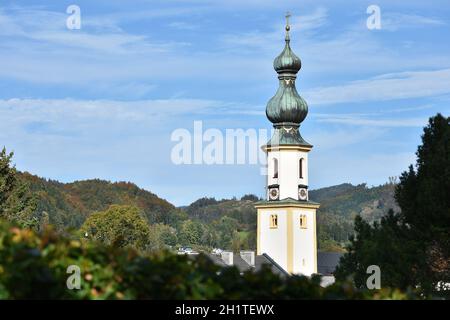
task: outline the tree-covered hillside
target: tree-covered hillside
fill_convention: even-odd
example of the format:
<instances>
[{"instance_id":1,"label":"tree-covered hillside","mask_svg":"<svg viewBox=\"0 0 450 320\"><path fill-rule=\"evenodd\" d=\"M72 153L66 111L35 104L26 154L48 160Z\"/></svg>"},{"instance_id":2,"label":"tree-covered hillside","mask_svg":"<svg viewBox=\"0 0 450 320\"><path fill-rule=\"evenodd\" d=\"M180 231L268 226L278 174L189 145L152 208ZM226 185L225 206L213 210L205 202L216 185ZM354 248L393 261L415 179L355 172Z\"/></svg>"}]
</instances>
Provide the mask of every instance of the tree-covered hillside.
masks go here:
<instances>
[{"instance_id":1,"label":"tree-covered hillside","mask_svg":"<svg viewBox=\"0 0 450 320\"><path fill-rule=\"evenodd\" d=\"M317 215L319 249L327 251L341 251L348 239L353 233L353 225L354 217L359 214L370 223L377 221L391 208L396 211L398 207L395 202L394 197L395 184L392 178L390 182L380 186L370 188L363 184L355 186L348 183L310 191L311 200L322 203ZM234 241L240 241L242 245L247 245L254 249L256 242L256 211L253 204L259 199L255 196L247 195L238 200L234 199L217 200L213 198L203 198L196 201L187 207L183 208L191 218L199 221L217 225L218 230L222 230L221 222L234 222L237 232L242 236Z\"/></svg>"},{"instance_id":2,"label":"tree-covered hillside","mask_svg":"<svg viewBox=\"0 0 450 320\"><path fill-rule=\"evenodd\" d=\"M173 205L150 192L142 189L131 183L125 182L113 183L106 181L96 179L92 180L78 181L66 184L51 180L44 179L28 173L21 173L19 178L29 184L31 190L35 195L37 199L37 208L36 212L40 219L48 219L51 224L55 225L59 228L79 228L90 214L96 211L106 210L110 206L115 204L136 206L142 210L149 223L158 223L160 222L169 223L171 218L178 214L176 209Z\"/></svg>"},{"instance_id":3,"label":"tree-covered hillside","mask_svg":"<svg viewBox=\"0 0 450 320\"><path fill-rule=\"evenodd\" d=\"M359 215L365 220L370 223L380 220L391 208L396 212L399 210L394 198L395 186L394 180L390 178L390 182L383 185L369 188L364 184L354 186L348 183L330 187L310 191L310 198L314 201L319 202L321 206L317 213L318 234L319 247L324 250L336 251L343 247L348 240L349 236L354 233L353 224L355 216Z\"/></svg>"},{"instance_id":4,"label":"tree-covered hillside","mask_svg":"<svg viewBox=\"0 0 450 320\"><path fill-rule=\"evenodd\" d=\"M253 195L247 195L239 199L226 199L202 198L185 207L177 208L167 201L148 191L144 190L129 182L120 182L114 183L97 179L75 182L66 184L51 180L47 180L28 173L19 173L20 179L28 184L37 201L36 217L40 222L56 225L58 229L73 228L78 229L92 213L106 210L112 205L129 205L139 207L149 224L164 224L175 228L181 245L206 246L216 246L229 249L256 249L256 211L253 204L259 199ZM368 188L365 184L358 185L344 184L310 191L310 199L322 203L318 213L318 233L319 249L329 251L341 251L353 231L353 221L355 216L359 214L370 223L377 221L392 207L396 212L398 208L393 198L395 185L392 181L382 186Z\"/></svg>"},{"instance_id":5,"label":"tree-covered hillside","mask_svg":"<svg viewBox=\"0 0 450 320\"><path fill-rule=\"evenodd\" d=\"M217 200L213 198L202 198L183 208L191 219L210 225L215 230L219 237L219 244L222 246L227 243L231 249L256 249L256 210L253 205L259 199L253 195L248 195L243 197L239 200L235 199L227 199Z\"/></svg>"}]
</instances>

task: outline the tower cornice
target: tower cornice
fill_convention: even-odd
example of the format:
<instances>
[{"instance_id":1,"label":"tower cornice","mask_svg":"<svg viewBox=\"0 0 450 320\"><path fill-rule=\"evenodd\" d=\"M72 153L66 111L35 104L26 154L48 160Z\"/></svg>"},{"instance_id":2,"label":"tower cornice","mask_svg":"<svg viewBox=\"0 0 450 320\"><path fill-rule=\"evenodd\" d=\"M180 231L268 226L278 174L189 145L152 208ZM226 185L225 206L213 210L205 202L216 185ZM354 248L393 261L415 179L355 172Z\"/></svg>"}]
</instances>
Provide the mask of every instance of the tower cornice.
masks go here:
<instances>
[{"instance_id":1,"label":"tower cornice","mask_svg":"<svg viewBox=\"0 0 450 320\"><path fill-rule=\"evenodd\" d=\"M313 147L312 145L308 146L294 145L264 145L260 148L265 152L269 152L286 151L300 151L307 152L311 151Z\"/></svg>"},{"instance_id":2,"label":"tower cornice","mask_svg":"<svg viewBox=\"0 0 450 320\"><path fill-rule=\"evenodd\" d=\"M320 204L316 202L310 201L303 201L297 200L290 198L289 198L277 201L260 201L255 203L255 208L259 209L270 208L293 208L314 209L318 209L320 206Z\"/></svg>"}]
</instances>

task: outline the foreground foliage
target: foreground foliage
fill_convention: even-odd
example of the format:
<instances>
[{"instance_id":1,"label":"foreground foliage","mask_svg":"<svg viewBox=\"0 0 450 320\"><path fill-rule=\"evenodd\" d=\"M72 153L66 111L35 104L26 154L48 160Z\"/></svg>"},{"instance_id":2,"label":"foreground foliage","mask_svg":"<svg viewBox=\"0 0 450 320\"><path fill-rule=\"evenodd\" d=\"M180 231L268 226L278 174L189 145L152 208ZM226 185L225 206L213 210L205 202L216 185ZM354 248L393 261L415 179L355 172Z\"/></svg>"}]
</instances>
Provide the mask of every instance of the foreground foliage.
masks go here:
<instances>
[{"instance_id":1,"label":"foreground foliage","mask_svg":"<svg viewBox=\"0 0 450 320\"><path fill-rule=\"evenodd\" d=\"M176 255L166 252L160 252L147 256L140 255L132 249L108 247L90 242L63 238L47 227L40 235L29 229L22 229L0 222L0 298L7 299L275 299L397 299L418 298L411 292L405 293L398 290L385 289L376 291L356 290L350 283L336 284L325 289L319 286L319 277L311 279L303 277L280 278L267 267L256 273L248 272L240 276L238 269L231 267L222 269L211 262L207 256L201 255L194 258ZM77 265L81 270L81 285L79 290L67 290L66 282L69 276L66 269L71 265Z\"/></svg>"}]
</instances>

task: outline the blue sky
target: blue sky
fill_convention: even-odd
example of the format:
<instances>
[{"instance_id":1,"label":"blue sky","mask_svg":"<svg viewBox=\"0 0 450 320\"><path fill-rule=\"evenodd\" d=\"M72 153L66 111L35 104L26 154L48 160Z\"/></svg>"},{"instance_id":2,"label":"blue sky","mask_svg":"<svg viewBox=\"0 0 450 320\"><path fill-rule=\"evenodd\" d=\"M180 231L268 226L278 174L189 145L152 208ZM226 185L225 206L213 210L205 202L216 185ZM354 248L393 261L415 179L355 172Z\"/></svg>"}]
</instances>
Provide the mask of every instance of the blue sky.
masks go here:
<instances>
[{"instance_id":1,"label":"blue sky","mask_svg":"<svg viewBox=\"0 0 450 320\"><path fill-rule=\"evenodd\" d=\"M450 6L447 1L342 1L239 0L89 1L1 1L0 9L0 144L15 152L17 169L64 182L92 178L131 181L178 205L187 204L202 196L229 197L252 193L263 196L265 182L258 165L176 165L171 162L171 133L178 128L193 130L193 121L202 120L205 128L271 129L264 114L266 102L275 94L278 84L272 63L284 46L284 14L288 9L292 14L291 46L303 63L296 87L309 104L309 113L301 128L302 136L315 146L310 155L310 188L317 188L346 182L376 185L386 182L389 176L397 176L415 161L415 152L428 117L440 112L448 116L450 109ZM366 27L367 7L373 3L381 8L381 30L370 30ZM75 4L81 8L81 30L66 29L67 6Z\"/></svg>"}]
</instances>

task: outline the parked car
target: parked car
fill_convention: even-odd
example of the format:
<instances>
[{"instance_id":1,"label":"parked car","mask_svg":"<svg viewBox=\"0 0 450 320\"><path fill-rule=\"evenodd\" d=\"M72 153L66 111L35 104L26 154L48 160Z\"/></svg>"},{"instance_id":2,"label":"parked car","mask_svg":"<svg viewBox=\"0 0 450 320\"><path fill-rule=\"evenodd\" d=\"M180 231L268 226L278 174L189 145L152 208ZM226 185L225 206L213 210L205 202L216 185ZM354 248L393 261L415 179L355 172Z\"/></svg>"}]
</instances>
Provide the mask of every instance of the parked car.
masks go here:
<instances>
[{"instance_id":1,"label":"parked car","mask_svg":"<svg viewBox=\"0 0 450 320\"><path fill-rule=\"evenodd\" d=\"M178 254L196 254L191 247L180 247L178 250Z\"/></svg>"}]
</instances>

